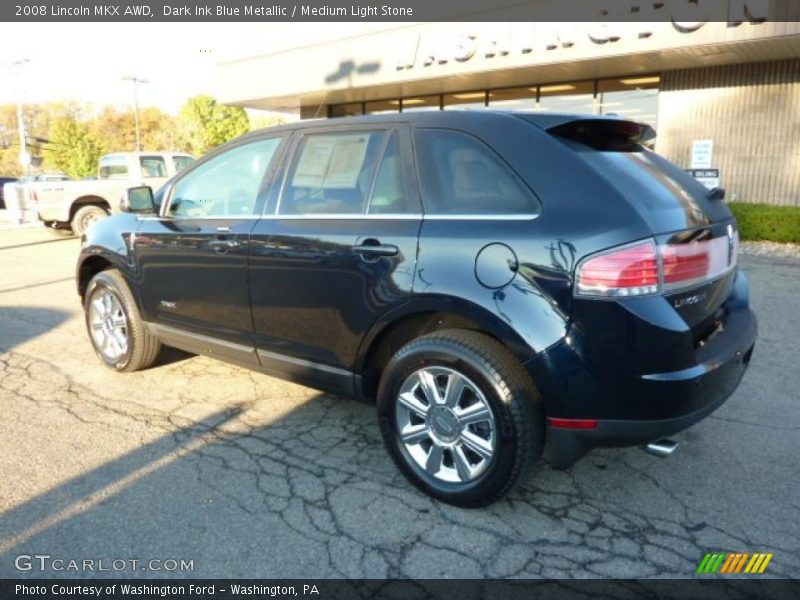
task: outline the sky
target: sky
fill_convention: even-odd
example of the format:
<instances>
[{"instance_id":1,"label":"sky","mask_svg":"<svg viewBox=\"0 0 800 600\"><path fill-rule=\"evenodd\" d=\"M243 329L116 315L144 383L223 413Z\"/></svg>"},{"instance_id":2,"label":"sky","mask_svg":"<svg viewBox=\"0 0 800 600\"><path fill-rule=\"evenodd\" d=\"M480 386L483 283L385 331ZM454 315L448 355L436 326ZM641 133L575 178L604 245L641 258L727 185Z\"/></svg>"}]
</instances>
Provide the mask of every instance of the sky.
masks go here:
<instances>
[{"instance_id":1,"label":"sky","mask_svg":"<svg viewBox=\"0 0 800 600\"><path fill-rule=\"evenodd\" d=\"M154 106L175 115L187 98L200 93L213 94L214 65L229 59L274 52L366 33L397 25L376 23L152 23L0 23L0 104L15 103L20 95L26 103L67 100L129 108L133 102L133 84L122 79L133 76L150 82L139 86L139 107ZM21 59L28 59L23 68L10 66Z\"/></svg>"}]
</instances>

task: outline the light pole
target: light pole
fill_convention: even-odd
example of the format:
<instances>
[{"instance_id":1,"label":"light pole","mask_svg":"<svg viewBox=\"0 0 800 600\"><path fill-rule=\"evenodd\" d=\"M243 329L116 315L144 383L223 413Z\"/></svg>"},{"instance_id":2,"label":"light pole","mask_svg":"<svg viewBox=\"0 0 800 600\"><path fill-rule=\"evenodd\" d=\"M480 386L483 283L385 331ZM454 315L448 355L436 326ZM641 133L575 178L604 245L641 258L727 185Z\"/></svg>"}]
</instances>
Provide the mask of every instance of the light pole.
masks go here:
<instances>
[{"instance_id":1,"label":"light pole","mask_svg":"<svg viewBox=\"0 0 800 600\"><path fill-rule=\"evenodd\" d=\"M123 77L123 80L132 82L134 90L134 108L136 140L136 150L141 152L141 149L139 115L138 98L138 84L145 84L150 82L148 80L131 76L127 77Z\"/></svg>"},{"instance_id":2,"label":"light pole","mask_svg":"<svg viewBox=\"0 0 800 600\"><path fill-rule=\"evenodd\" d=\"M23 166L27 175L28 169L30 163L30 157L27 151L26 136L23 115L23 102L22 97L23 93L22 78L22 70L30 61L26 58L22 58L11 63L10 70L17 70L17 76L18 89L17 98L17 113L18 129L20 149L20 153L19 157L21 166Z\"/></svg>"}]
</instances>

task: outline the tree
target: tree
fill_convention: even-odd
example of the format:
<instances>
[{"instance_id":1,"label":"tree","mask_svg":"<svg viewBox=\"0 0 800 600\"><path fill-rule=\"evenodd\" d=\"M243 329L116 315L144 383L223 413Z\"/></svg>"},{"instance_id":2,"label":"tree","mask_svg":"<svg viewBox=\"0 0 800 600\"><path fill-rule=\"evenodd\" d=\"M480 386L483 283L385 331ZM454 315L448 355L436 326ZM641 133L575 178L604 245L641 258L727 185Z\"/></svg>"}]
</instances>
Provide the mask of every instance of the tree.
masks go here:
<instances>
[{"instance_id":1,"label":"tree","mask_svg":"<svg viewBox=\"0 0 800 600\"><path fill-rule=\"evenodd\" d=\"M102 153L102 149L92 132L89 124L68 116L55 119L51 124L48 135L49 143L43 152L45 168L61 171L74 178L80 178L90 176L96 173L98 160Z\"/></svg>"},{"instance_id":2,"label":"tree","mask_svg":"<svg viewBox=\"0 0 800 600\"><path fill-rule=\"evenodd\" d=\"M105 153L135 151L136 140L134 111L120 111L111 107L106 107L93 119L92 127L93 132ZM176 150L176 126L175 119L155 108L147 107L140 110L140 131L142 150L147 151L162 151Z\"/></svg>"},{"instance_id":3,"label":"tree","mask_svg":"<svg viewBox=\"0 0 800 600\"><path fill-rule=\"evenodd\" d=\"M197 156L204 154L211 149L249 131L250 127L246 112L241 107L232 107L219 104L211 97L202 95L191 98L182 108L178 117L178 140L185 150Z\"/></svg>"}]
</instances>

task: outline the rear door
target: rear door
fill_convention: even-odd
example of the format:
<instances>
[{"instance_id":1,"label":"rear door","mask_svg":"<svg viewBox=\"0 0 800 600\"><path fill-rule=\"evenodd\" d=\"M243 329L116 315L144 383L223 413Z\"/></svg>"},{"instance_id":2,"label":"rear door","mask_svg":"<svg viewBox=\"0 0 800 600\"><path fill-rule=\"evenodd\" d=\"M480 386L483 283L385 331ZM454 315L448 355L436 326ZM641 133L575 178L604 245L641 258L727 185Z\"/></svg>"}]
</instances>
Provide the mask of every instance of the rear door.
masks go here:
<instances>
[{"instance_id":1,"label":"rear door","mask_svg":"<svg viewBox=\"0 0 800 600\"><path fill-rule=\"evenodd\" d=\"M152 322L164 341L199 352L224 355L229 359L256 364L249 302L247 263L249 235L264 205L271 167L278 156L284 137L276 136L238 145L204 161L180 176L168 193L167 202L158 218L144 218L133 242L140 271L141 283L138 287L145 320Z\"/></svg>"},{"instance_id":2,"label":"rear door","mask_svg":"<svg viewBox=\"0 0 800 600\"><path fill-rule=\"evenodd\" d=\"M403 127L328 127L305 130L297 134L294 153L268 213L256 226L251 235L250 256L250 290L257 350L263 367L298 380L350 393L353 380L351 373L360 341L379 318L407 300L414 280L421 212L416 186L408 184L412 173L409 132Z\"/></svg>"}]
</instances>

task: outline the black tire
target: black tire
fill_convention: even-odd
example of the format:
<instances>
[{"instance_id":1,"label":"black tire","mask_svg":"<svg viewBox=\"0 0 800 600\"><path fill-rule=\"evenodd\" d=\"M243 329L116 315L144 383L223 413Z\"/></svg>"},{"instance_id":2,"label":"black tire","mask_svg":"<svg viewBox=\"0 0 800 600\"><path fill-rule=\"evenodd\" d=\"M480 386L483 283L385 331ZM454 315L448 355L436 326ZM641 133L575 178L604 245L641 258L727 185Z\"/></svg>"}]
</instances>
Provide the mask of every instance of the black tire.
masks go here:
<instances>
[{"instance_id":1,"label":"black tire","mask_svg":"<svg viewBox=\"0 0 800 600\"><path fill-rule=\"evenodd\" d=\"M95 352L107 367L119 372L132 372L148 368L157 360L161 347L159 340L150 334L143 322L131 292L122 275L116 269L109 269L94 276L88 284L85 296L84 309L87 332ZM109 357L99 345L93 333L91 302L103 300L105 294L110 294L117 301L124 319L124 328L128 347L117 357Z\"/></svg>"},{"instance_id":2,"label":"black tire","mask_svg":"<svg viewBox=\"0 0 800 600\"><path fill-rule=\"evenodd\" d=\"M71 221L71 227L73 232L79 236L83 235L91 224L100 219L106 218L109 214L103 207L95 205L86 205L79 208L74 215Z\"/></svg>"},{"instance_id":3,"label":"black tire","mask_svg":"<svg viewBox=\"0 0 800 600\"><path fill-rule=\"evenodd\" d=\"M541 455L544 439L544 417L540 397L532 380L509 349L492 338L479 332L452 329L434 332L413 340L398 351L385 368L379 386L377 407L380 427L387 450L403 474L420 490L447 503L468 508L489 505L504 496L523 479ZM449 460L455 470L455 450L444 449L445 458L435 476L415 461L412 452L400 437L398 409L401 389L427 368L435 372L454 372L476 386L493 413L494 449L482 472L473 479L455 482L442 480L440 475ZM424 418L418 415L414 417L430 430L430 407ZM434 436L430 440L419 442L421 451L425 451L425 444L429 442L428 460L431 456ZM463 424L459 426L457 436L464 436ZM442 388L438 388L441 395L445 394Z\"/></svg>"}]
</instances>

